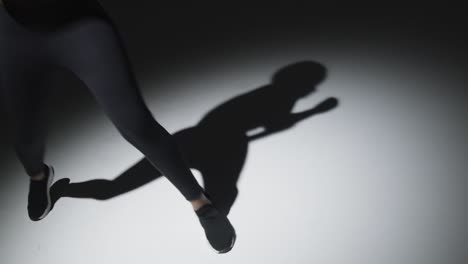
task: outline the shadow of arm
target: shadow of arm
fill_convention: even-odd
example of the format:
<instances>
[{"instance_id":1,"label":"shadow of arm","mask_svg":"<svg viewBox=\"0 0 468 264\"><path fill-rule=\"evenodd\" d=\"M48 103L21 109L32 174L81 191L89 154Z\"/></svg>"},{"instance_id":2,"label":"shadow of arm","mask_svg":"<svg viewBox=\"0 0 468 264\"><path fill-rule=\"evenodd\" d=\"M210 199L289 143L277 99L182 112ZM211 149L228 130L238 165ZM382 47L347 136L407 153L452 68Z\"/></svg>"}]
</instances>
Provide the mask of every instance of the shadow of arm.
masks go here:
<instances>
[{"instance_id":1,"label":"shadow of arm","mask_svg":"<svg viewBox=\"0 0 468 264\"><path fill-rule=\"evenodd\" d=\"M248 137L249 141L255 140L290 128L299 122L314 115L327 112L334 109L338 106L338 99L334 97L330 97L320 103L311 109L302 112L296 113L291 113L283 117L279 118L268 124L264 126L264 130L258 133Z\"/></svg>"}]
</instances>

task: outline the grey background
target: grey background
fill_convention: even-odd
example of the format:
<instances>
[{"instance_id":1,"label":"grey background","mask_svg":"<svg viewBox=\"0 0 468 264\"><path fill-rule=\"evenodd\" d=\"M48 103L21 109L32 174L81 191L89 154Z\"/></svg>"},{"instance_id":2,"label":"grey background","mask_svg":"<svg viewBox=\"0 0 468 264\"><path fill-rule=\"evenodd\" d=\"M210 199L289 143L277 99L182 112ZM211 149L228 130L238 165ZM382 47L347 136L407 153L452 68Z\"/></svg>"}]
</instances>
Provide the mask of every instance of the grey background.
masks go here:
<instances>
[{"instance_id":1,"label":"grey background","mask_svg":"<svg viewBox=\"0 0 468 264\"><path fill-rule=\"evenodd\" d=\"M115 21L123 37L147 103L158 120L172 133L194 125L211 109L229 99L269 83L272 73L295 61L312 60L324 64L328 70L328 78L318 86L317 92L296 102L295 111L308 109L329 96L337 97L341 104L332 111L307 119L287 130L250 143L246 162L238 180L239 195L229 215L239 235L233 251L220 257L211 251L189 206L164 177L114 199L104 200L62 198L46 219L38 223L29 221L26 211L27 180L14 154L4 127L0 131L0 162L2 170L0 198L0 254L3 263L99 263L141 263L194 261L208 263L467 263L466 167L467 63L463 8L437 6L364 8L359 6L277 5L161 6L145 0L130 7L124 2L101 1ZM58 72L50 76L51 88L47 161L56 166L57 178L69 178L74 182L96 179L112 179L141 159L143 155L122 139L83 85L65 72ZM198 181L203 182L202 175L194 169Z\"/></svg>"}]
</instances>

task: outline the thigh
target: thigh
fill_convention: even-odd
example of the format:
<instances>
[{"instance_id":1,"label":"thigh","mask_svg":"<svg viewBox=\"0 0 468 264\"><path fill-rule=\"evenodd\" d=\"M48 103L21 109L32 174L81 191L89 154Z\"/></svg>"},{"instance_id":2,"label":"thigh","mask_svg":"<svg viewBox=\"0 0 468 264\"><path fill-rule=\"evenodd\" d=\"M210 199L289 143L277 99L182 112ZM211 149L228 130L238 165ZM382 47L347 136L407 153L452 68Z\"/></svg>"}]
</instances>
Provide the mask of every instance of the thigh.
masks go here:
<instances>
[{"instance_id":1,"label":"thigh","mask_svg":"<svg viewBox=\"0 0 468 264\"><path fill-rule=\"evenodd\" d=\"M48 46L53 54L54 60L58 65L72 71L89 89L114 123L131 122L133 117L149 117L150 113L146 106L141 94L123 42L118 32L112 23L104 19L91 17L73 23L63 28L49 38Z\"/></svg>"},{"instance_id":2,"label":"thigh","mask_svg":"<svg viewBox=\"0 0 468 264\"><path fill-rule=\"evenodd\" d=\"M43 82L44 73L42 64L31 63L27 67L15 65L9 65L9 67L2 69L1 76L1 92L2 102L10 125L15 133L18 134L34 131L38 133L43 130L45 107L45 100L47 92Z\"/></svg>"},{"instance_id":3,"label":"thigh","mask_svg":"<svg viewBox=\"0 0 468 264\"><path fill-rule=\"evenodd\" d=\"M0 8L0 85L1 103L6 106L6 110L11 114L34 114L37 109L33 106L37 106L44 94L46 94L45 87L42 82L44 78L44 74L49 70L48 56L43 44L44 44L40 34L28 31L22 27L9 16L3 8Z\"/></svg>"}]
</instances>

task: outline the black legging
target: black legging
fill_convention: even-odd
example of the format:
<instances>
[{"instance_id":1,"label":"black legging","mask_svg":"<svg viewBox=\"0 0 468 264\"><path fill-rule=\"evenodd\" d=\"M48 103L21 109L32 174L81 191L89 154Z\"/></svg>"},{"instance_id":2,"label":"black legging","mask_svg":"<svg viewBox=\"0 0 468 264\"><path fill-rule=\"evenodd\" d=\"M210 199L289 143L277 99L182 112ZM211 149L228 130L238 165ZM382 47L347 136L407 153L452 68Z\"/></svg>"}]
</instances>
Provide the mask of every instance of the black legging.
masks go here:
<instances>
[{"instance_id":1,"label":"black legging","mask_svg":"<svg viewBox=\"0 0 468 264\"><path fill-rule=\"evenodd\" d=\"M45 148L45 130L41 116L41 102L46 91L39 89L40 80L53 64L70 69L90 90L123 137L140 151L180 192L188 200L198 198L203 190L185 163L173 138L154 118L143 99L121 38L112 21L91 17L71 23L57 31L44 33L27 30L0 6L0 81L1 97L12 127L15 150L28 175L35 175L43 171Z\"/></svg>"}]
</instances>

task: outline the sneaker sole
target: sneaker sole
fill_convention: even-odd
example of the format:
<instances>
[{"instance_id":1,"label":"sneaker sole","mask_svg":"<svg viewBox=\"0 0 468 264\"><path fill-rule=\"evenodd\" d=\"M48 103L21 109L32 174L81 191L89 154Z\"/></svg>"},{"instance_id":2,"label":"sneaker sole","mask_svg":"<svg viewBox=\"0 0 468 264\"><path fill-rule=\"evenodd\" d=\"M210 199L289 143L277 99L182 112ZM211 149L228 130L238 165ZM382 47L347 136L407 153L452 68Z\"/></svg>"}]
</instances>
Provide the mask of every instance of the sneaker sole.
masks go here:
<instances>
[{"instance_id":1,"label":"sneaker sole","mask_svg":"<svg viewBox=\"0 0 468 264\"><path fill-rule=\"evenodd\" d=\"M227 248L223 250L219 251L216 250L218 254L221 254L229 252L233 247L235 243L236 239L236 234L235 232L231 242L231 245Z\"/></svg>"},{"instance_id":2,"label":"sneaker sole","mask_svg":"<svg viewBox=\"0 0 468 264\"><path fill-rule=\"evenodd\" d=\"M50 189L54 179L55 174L53 166L47 165L49 168L49 175L47 185L47 199L48 203L46 208L44 212L37 220L40 220L46 217L49 212L50 212L52 204L51 201Z\"/></svg>"},{"instance_id":3,"label":"sneaker sole","mask_svg":"<svg viewBox=\"0 0 468 264\"><path fill-rule=\"evenodd\" d=\"M206 242L213 251L218 254L221 254L229 252L233 247L235 243L236 239L236 234L234 231L234 235L231 242L230 246L227 248L219 251L217 250L212 247L208 240L206 240Z\"/></svg>"}]
</instances>

